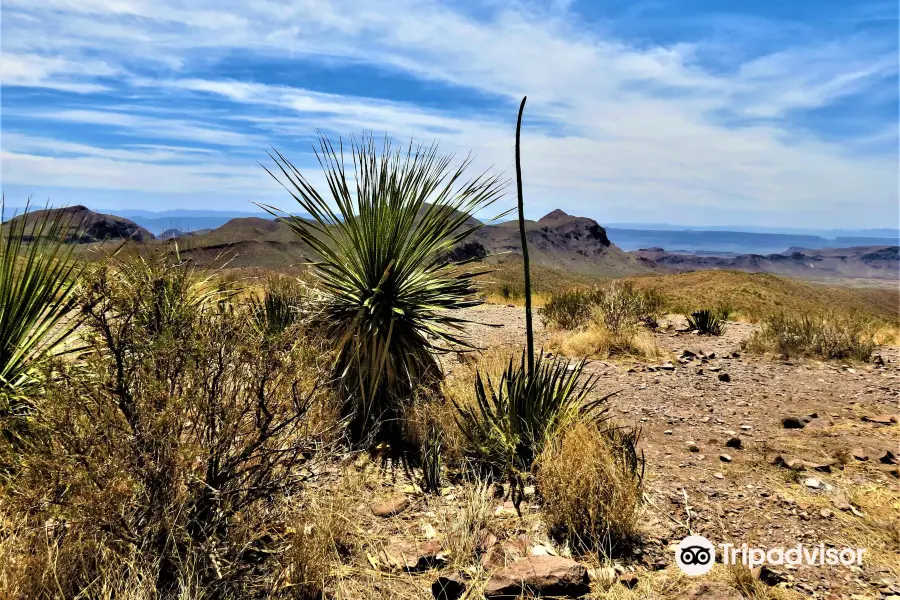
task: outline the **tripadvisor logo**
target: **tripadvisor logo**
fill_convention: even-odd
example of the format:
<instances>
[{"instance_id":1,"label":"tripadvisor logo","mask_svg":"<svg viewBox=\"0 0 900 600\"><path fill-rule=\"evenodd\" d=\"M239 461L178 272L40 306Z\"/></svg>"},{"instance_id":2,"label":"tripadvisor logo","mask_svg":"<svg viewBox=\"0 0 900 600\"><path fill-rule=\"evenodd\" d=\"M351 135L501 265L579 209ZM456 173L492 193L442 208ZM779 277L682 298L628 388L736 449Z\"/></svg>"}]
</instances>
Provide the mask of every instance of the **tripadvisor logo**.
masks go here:
<instances>
[{"instance_id":1,"label":"tripadvisor logo","mask_svg":"<svg viewBox=\"0 0 900 600\"><path fill-rule=\"evenodd\" d=\"M715 549L713 545L709 540L702 536L691 535L685 538L678 544L675 553L676 565L686 574L692 576L704 575L710 571L715 561Z\"/></svg>"},{"instance_id":2,"label":"tripadvisor logo","mask_svg":"<svg viewBox=\"0 0 900 600\"><path fill-rule=\"evenodd\" d=\"M749 547L745 544L739 547L730 543L720 544L720 554L723 565L743 564L751 569L764 564L775 565L837 565L848 566L861 564L866 548L826 548L823 543L816 546L805 546L801 544L788 549L780 548L763 549ZM688 576L697 576L707 574L715 563L716 551L712 543L704 537L693 535L685 538L678 545L675 552L676 565Z\"/></svg>"}]
</instances>

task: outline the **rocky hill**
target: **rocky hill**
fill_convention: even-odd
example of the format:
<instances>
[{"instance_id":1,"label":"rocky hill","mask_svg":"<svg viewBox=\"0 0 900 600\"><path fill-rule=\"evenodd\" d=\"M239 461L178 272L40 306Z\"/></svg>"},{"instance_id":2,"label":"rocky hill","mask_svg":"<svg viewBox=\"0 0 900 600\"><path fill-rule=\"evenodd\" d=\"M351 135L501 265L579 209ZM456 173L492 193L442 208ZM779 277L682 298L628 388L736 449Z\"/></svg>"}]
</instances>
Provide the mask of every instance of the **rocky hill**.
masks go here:
<instances>
[{"instance_id":1,"label":"rocky hill","mask_svg":"<svg viewBox=\"0 0 900 600\"><path fill-rule=\"evenodd\" d=\"M895 280L900 279L900 246L865 246L864 247L815 249L791 248L783 253L763 255L755 254L742 254L730 256L716 256L670 253L661 248L650 248L638 250L634 254L644 263L660 266L673 271L682 272L712 269L730 269L756 273L770 273L794 277L829 277L883 279Z\"/></svg>"},{"instance_id":2,"label":"rocky hill","mask_svg":"<svg viewBox=\"0 0 900 600\"><path fill-rule=\"evenodd\" d=\"M66 224L66 240L75 243L88 243L117 240L129 240L139 242L149 241L155 238L152 234L132 221L118 216L94 212L81 205L76 205L70 207L32 211L15 217L2 226L7 229L10 223L25 219L26 225L26 234L30 233L34 224L41 218L49 213L51 219L60 218L62 222Z\"/></svg>"},{"instance_id":3,"label":"rocky hill","mask_svg":"<svg viewBox=\"0 0 900 600\"><path fill-rule=\"evenodd\" d=\"M618 276L647 273L659 269L620 249L610 242L603 227L591 219L571 216L557 210L536 221L526 221L526 231L532 265L596 276ZM306 245L302 243L286 224L278 220L250 217L234 219L216 229L204 234L194 234L182 248L182 252L190 254L200 261L208 263L224 260L228 255L231 267L259 267L281 269L308 262L314 258ZM457 259L483 257L489 262L502 262L512 255L522 255L517 220L493 224L487 224L454 250L452 256ZM478 225L478 220L470 219L466 226Z\"/></svg>"},{"instance_id":4,"label":"rocky hill","mask_svg":"<svg viewBox=\"0 0 900 600\"><path fill-rule=\"evenodd\" d=\"M536 221L526 221L526 235L529 245L530 259L533 265L585 274L608 276L618 276L651 272L659 269L622 250L610 241L604 228L592 219L572 216L560 210L556 210ZM503 253L521 254L518 223L514 220L494 225L487 225L473 235L472 241L482 244L492 261L503 260Z\"/></svg>"}]
</instances>

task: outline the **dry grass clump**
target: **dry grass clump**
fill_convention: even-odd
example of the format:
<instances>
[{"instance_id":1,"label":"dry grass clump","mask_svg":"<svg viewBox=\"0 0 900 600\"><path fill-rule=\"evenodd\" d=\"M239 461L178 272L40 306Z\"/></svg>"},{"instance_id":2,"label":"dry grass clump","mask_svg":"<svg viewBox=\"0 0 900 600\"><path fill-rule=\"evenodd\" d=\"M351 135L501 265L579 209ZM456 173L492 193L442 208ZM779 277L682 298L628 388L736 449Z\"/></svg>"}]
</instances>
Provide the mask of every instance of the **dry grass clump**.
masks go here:
<instances>
[{"instance_id":1,"label":"dry grass clump","mask_svg":"<svg viewBox=\"0 0 900 600\"><path fill-rule=\"evenodd\" d=\"M554 337L551 341L550 347L567 356L583 356L595 358L608 358L614 356L631 357L643 359L661 359L665 353L656 342L652 333L640 328L633 328L614 334L601 323L594 323L586 328L567 334L561 334Z\"/></svg>"},{"instance_id":2,"label":"dry grass clump","mask_svg":"<svg viewBox=\"0 0 900 600\"><path fill-rule=\"evenodd\" d=\"M862 361L867 361L875 347L875 329L871 321L856 315L845 315L832 312L815 314L801 314L779 313L764 319L762 326L745 344L746 350L758 353L771 353L785 355L789 357L811 357L825 359L852 359Z\"/></svg>"},{"instance_id":3,"label":"dry grass clump","mask_svg":"<svg viewBox=\"0 0 900 600\"><path fill-rule=\"evenodd\" d=\"M577 549L591 549L610 555L628 545L636 534L638 509L641 497L643 472L643 458L636 453L637 434L633 431L614 428L602 429L593 424L580 422L570 427L545 448L537 463L537 484L544 501L543 510L546 522L554 533L568 540Z\"/></svg>"},{"instance_id":4,"label":"dry grass clump","mask_svg":"<svg viewBox=\"0 0 900 600\"><path fill-rule=\"evenodd\" d=\"M556 304L548 304L543 313L547 324L570 332L566 333L560 332L551 341L551 347L565 355L604 358L617 355L649 359L661 358L663 354L648 329L655 329L666 302L663 296L650 290L636 290L630 282L613 282L589 291L574 291L559 295Z\"/></svg>"}]
</instances>

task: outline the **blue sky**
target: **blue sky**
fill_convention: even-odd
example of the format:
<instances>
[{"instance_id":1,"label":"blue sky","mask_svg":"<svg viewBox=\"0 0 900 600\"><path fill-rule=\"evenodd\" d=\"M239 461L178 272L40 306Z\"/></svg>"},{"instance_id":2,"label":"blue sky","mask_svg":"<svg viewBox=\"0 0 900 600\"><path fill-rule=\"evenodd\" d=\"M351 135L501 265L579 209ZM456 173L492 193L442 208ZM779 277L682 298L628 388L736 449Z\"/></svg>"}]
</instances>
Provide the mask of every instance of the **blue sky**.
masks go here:
<instances>
[{"instance_id":1,"label":"blue sky","mask_svg":"<svg viewBox=\"0 0 900 600\"><path fill-rule=\"evenodd\" d=\"M249 210L253 200L292 209L291 200L258 165L274 145L319 182L310 146L317 129L334 136L366 131L438 143L443 151L475 155L474 168L512 172L515 111L522 95L528 95L523 141L526 213L535 218L555 208L609 222L856 228L898 226L898 12L897 2L828 0L679 0L671 2L566 1L312 0L4 0L2 11L2 188L10 205L21 205L28 196L58 205L80 203L96 208L164 210L182 208Z\"/></svg>"}]
</instances>

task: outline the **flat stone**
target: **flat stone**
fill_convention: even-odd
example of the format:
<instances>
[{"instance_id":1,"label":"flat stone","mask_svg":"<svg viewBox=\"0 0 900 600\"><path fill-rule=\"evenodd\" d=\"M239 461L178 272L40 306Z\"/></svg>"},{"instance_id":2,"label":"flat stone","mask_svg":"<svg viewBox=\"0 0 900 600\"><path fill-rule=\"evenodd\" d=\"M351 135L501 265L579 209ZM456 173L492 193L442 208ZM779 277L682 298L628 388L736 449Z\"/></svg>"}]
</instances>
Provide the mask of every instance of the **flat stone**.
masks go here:
<instances>
[{"instance_id":1,"label":"flat stone","mask_svg":"<svg viewBox=\"0 0 900 600\"><path fill-rule=\"evenodd\" d=\"M397 496L375 505L371 509L372 514L378 517L385 518L393 516L398 514L407 508L409 501L407 497L403 496Z\"/></svg>"},{"instance_id":2,"label":"flat stone","mask_svg":"<svg viewBox=\"0 0 900 600\"><path fill-rule=\"evenodd\" d=\"M576 597L589 593L589 580L587 570L583 565L569 559L553 556L535 556L520 560L490 577L484 591L485 597L489 599L515 599L525 594L540 596L571 596Z\"/></svg>"},{"instance_id":3,"label":"flat stone","mask_svg":"<svg viewBox=\"0 0 900 600\"><path fill-rule=\"evenodd\" d=\"M718 380L722 382L726 382L726 383L731 381L730 375L727 373L723 372L718 374Z\"/></svg>"},{"instance_id":4,"label":"flat stone","mask_svg":"<svg viewBox=\"0 0 900 600\"><path fill-rule=\"evenodd\" d=\"M782 419L782 424L783 428L788 429L801 429L805 427L805 424L799 418L793 417L787 417Z\"/></svg>"},{"instance_id":5,"label":"flat stone","mask_svg":"<svg viewBox=\"0 0 900 600\"><path fill-rule=\"evenodd\" d=\"M409 572L416 572L439 566L446 562L446 558L443 553L443 546L439 541L433 540L422 544L399 542L392 543L380 551L379 556L384 566L391 570L401 570Z\"/></svg>"},{"instance_id":6,"label":"flat stone","mask_svg":"<svg viewBox=\"0 0 900 600\"><path fill-rule=\"evenodd\" d=\"M862 419L863 421L883 425L890 425L898 423L898 417L895 415L876 415L874 416L863 416Z\"/></svg>"},{"instance_id":7,"label":"flat stone","mask_svg":"<svg viewBox=\"0 0 900 600\"><path fill-rule=\"evenodd\" d=\"M852 457L856 460L863 462L870 460L868 454L860 448L854 448L850 453Z\"/></svg>"},{"instance_id":8,"label":"flat stone","mask_svg":"<svg viewBox=\"0 0 900 600\"><path fill-rule=\"evenodd\" d=\"M890 450L886 450L884 454L880 458L879 456L879 461L884 464L893 465L900 464L896 455Z\"/></svg>"}]
</instances>

